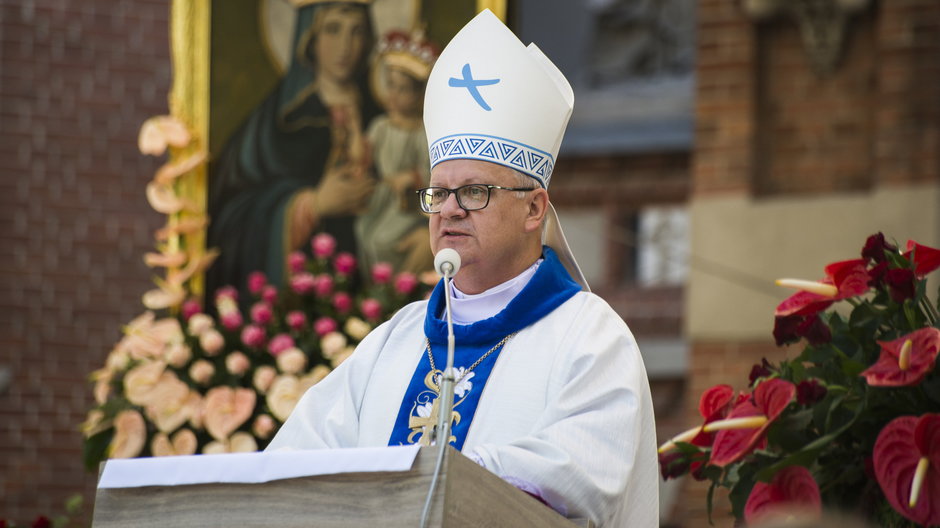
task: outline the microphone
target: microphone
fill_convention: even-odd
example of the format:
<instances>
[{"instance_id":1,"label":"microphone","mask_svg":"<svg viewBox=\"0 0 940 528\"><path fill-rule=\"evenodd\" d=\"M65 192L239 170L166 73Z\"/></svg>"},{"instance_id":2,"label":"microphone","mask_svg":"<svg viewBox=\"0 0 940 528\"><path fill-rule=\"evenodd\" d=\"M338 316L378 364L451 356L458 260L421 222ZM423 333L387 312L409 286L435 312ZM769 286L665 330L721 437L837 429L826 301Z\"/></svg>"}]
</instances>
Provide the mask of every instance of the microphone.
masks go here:
<instances>
[{"instance_id":1,"label":"microphone","mask_svg":"<svg viewBox=\"0 0 940 528\"><path fill-rule=\"evenodd\" d=\"M451 248L444 248L437 253L434 260L434 265L435 269L438 273L446 278L451 278L459 271L461 264L461 258L457 251Z\"/></svg>"},{"instance_id":2,"label":"microphone","mask_svg":"<svg viewBox=\"0 0 940 528\"><path fill-rule=\"evenodd\" d=\"M438 450L436 463L431 483L422 514L420 527L424 528L428 526L432 501L441 473L446 448L449 444L450 438L451 419L454 403L455 372L453 367L455 342L453 328L451 305L451 282L461 266L461 258L457 251L451 248L444 248L435 255L434 264L435 269L444 279L445 308L448 334L447 339L447 362L439 383L438 404L438 420L432 436Z\"/></svg>"}]
</instances>

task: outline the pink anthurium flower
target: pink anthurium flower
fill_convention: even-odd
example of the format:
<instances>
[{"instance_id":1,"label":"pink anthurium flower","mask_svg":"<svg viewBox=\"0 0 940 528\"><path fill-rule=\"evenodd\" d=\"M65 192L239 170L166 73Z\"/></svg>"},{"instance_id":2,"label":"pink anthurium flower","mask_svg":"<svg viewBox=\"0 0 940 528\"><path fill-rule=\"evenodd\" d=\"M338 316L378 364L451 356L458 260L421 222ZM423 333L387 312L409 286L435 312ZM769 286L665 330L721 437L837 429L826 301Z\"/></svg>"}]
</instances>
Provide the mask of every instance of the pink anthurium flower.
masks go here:
<instances>
[{"instance_id":1,"label":"pink anthurium flower","mask_svg":"<svg viewBox=\"0 0 940 528\"><path fill-rule=\"evenodd\" d=\"M940 347L940 330L932 327L926 327L889 342L880 342L881 352L877 362L861 373L870 386L893 387L917 385L934 368Z\"/></svg>"},{"instance_id":2,"label":"pink anthurium flower","mask_svg":"<svg viewBox=\"0 0 940 528\"><path fill-rule=\"evenodd\" d=\"M940 525L940 414L926 414L919 417L901 416L888 423L879 434L873 450L874 468L878 483L892 507L903 516L920 525L929 526Z\"/></svg>"},{"instance_id":3,"label":"pink anthurium flower","mask_svg":"<svg viewBox=\"0 0 940 528\"><path fill-rule=\"evenodd\" d=\"M710 464L722 467L739 460L752 451L763 439L768 428L779 416L796 396L796 386L791 382L779 379L770 379L759 384L753 394L753 398L738 403L725 420L711 423L709 429L719 431L713 442Z\"/></svg>"},{"instance_id":4,"label":"pink anthurium flower","mask_svg":"<svg viewBox=\"0 0 940 528\"><path fill-rule=\"evenodd\" d=\"M774 515L784 513L789 515L798 510L803 513L815 516L821 515L821 499L818 485L809 470L800 466L789 466L777 472L770 483L759 482L755 484L745 504L744 515L747 523L751 524Z\"/></svg>"},{"instance_id":5,"label":"pink anthurium flower","mask_svg":"<svg viewBox=\"0 0 940 528\"><path fill-rule=\"evenodd\" d=\"M866 267L866 259L854 259L830 264L825 268L826 277L820 281L808 281L796 279L778 279L777 284L782 286L795 288L801 290L784 301L776 308L775 316L802 315L809 315L817 313L825 309L836 301L860 295L868 291L870 277Z\"/></svg>"},{"instance_id":6,"label":"pink anthurium flower","mask_svg":"<svg viewBox=\"0 0 940 528\"><path fill-rule=\"evenodd\" d=\"M914 272L917 277L922 277L935 270L940 266L940 250L919 244L912 240L907 241L907 250L903 255L907 258L912 260L914 264Z\"/></svg>"}]
</instances>

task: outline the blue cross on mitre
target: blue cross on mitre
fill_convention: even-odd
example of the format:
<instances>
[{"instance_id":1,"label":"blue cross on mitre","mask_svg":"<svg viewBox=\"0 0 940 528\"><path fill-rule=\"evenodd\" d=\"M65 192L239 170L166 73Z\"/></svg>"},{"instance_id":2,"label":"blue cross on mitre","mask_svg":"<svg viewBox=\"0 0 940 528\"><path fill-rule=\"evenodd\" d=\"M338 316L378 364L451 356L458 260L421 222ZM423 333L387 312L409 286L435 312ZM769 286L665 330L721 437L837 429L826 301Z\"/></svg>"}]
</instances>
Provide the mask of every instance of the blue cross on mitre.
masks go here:
<instances>
[{"instance_id":1,"label":"blue cross on mitre","mask_svg":"<svg viewBox=\"0 0 940 528\"><path fill-rule=\"evenodd\" d=\"M490 111L491 107L486 103L477 87L496 84L500 82L500 79L473 79L469 63L466 63L462 69L462 78L451 77L448 83L450 87L461 87L466 88L475 101L486 111Z\"/></svg>"}]
</instances>

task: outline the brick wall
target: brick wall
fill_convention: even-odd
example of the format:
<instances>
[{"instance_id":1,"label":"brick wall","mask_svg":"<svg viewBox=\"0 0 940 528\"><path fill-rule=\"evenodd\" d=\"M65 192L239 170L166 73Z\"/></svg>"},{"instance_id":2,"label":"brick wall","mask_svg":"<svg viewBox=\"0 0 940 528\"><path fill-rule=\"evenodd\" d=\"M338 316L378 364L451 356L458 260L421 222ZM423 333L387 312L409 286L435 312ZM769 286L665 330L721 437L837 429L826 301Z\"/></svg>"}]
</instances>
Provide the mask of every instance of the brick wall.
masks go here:
<instances>
[{"instance_id":1,"label":"brick wall","mask_svg":"<svg viewBox=\"0 0 940 528\"><path fill-rule=\"evenodd\" d=\"M90 513L95 475L84 472L81 461L82 438L77 429L92 401L86 375L99 366L120 335L120 326L141 311L140 296L152 284L140 257L152 247L152 233L163 221L145 202L144 187L158 165L136 152L136 131L146 117L167 112L166 96L171 78L168 44L169 3L164 0L81 0L0 0L0 314L0 367L12 373L11 383L0 395L0 517L27 524L38 515L61 515L65 498L80 492L85 493L86 510Z\"/></svg>"},{"instance_id":2,"label":"brick wall","mask_svg":"<svg viewBox=\"0 0 940 528\"><path fill-rule=\"evenodd\" d=\"M936 181L940 174L940 68L940 3L929 0L874 2L874 7L849 19L842 58L836 70L824 78L816 76L810 68L797 25L786 16L761 23L751 22L736 2L728 0L704 0L699 3L699 22L696 108L696 144L693 159L694 193L743 191L766 195L799 192L821 193L869 189L873 185Z\"/></svg>"}]
</instances>

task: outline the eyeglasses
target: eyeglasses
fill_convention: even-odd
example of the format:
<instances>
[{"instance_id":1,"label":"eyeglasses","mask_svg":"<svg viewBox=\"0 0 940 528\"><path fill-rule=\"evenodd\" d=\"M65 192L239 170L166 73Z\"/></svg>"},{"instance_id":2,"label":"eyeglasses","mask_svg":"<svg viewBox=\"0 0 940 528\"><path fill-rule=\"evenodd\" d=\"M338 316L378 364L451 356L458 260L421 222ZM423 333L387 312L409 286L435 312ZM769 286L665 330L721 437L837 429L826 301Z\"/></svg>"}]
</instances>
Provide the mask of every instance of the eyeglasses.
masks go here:
<instances>
[{"instance_id":1,"label":"eyeglasses","mask_svg":"<svg viewBox=\"0 0 940 528\"><path fill-rule=\"evenodd\" d=\"M490 197L491 190L496 189L511 191L532 191L536 188L514 188L482 184L470 184L451 189L440 187L433 187L423 188L416 191L422 211L426 213L439 213L451 193L455 194L459 206L466 211L475 211L487 207Z\"/></svg>"}]
</instances>

